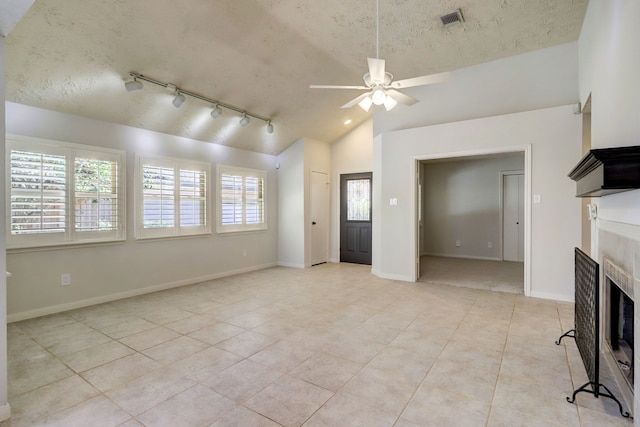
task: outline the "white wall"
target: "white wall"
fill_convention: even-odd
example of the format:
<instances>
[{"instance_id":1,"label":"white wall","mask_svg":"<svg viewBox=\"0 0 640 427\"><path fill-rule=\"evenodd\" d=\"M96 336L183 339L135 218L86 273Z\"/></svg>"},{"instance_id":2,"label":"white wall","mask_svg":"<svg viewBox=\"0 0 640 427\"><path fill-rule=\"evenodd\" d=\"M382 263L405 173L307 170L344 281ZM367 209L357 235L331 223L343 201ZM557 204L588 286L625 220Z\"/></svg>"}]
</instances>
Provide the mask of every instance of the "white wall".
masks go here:
<instances>
[{"instance_id":1,"label":"white wall","mask_svg":"<svg viewBox=\"0 0 640 427\"><path fill-rule=\"evenodd\" d=\"M331 262L339 262L340 254L339 252L340 246L339 234L340 230L340 174L346 174L364 172L371 172L373 169L372 157L373 147L372 143L373 135L373 120L369 119L338 140L331 144L331 203L330 220L331 224L330 243L330 253L329 257Z\"/></svg>"},{"instance_id":2,"label":"white wall","mask_svg":"<svg viewBox=\"0 0 640 427\"><path fill-rule=\"evenodd\" d=\"M278 265L300 268L305 267L305 237L304 233L305 221L304 152L304 139L301 138L278 156L279 169L277 170L278 190Z\"/></svg>"},{"instance_id":3,"label":"white wall","mask_svg":"<svg viewBox=\"0 0 640 427\"><path fill-rule=\"evenodd\" d=\"M279 165L278 177L278 264L284 266L302 268L310 266L310 250L311 222L310 215L311 202L310 195L312 171L330 174L330 149L328 144L311 138L301 138L277 157Z\"/></svg>"},{"instance_id":4,"label":"white wall","mask_svg":"<svg viewBox=\"0 0 640 427\"><path fill-rule=\"evenodd\" d=\"M509 171L524 170L524 155L520 153L508 157L486 158L478 158L466 160L428 163L422 168L423 196L423 250L425 254L445 256L500 260L502 255L500 194L502 185L500 172ZM462 243L458 248L455 243L458 239ZM488 242L492 242L492 248L488 248Z\"/></svg>"},{"instance_id":5,"label":"white wall","mask_svg":"<svg viewBox=\"0 0 640 427\"><path fill-rule=\"evenodd\" d=\"M305 267L311 267L311 224L312 220L311 215L311 173L316 172L325 173L330 179L331 173L331 152L329 144L310 138L304 138L304 181L305 189L304 193L305 197L304 205L305 219L304 225L305 237ZM329 227L327 227L327 233L329 233ZM327 236L327 241L329 240L329 236Z\"/></svg>"},{"instance_id":6,"label":"white wall","mask_svg":"<svg viewBox=\"0 0 640 427\"><path fill-rule=\"evenodd\" d=\"M581 156L581 116L573 114L573 105L532 111L386 133L374 139L374 190L378 194L374 199L374 244L373 271L380 276L411 281L415 271L415 248L414 197L415 179L411 174L416 157L445 153L474 151L481 148L510 150L516 147L531 146L531 194L541 194L542 203L533 205L531 220L532 243L531 258L531 296L563 300L573 300L573 248L580 244L580 226L579 217L581 206L579 199L574 197L575 185L566 176ZM390 206L386 201L392 198L398 198L398 206Z\"/></svg>"},{"instance_id":7,"label":"white wall","mask_svg":"<svg viewBox=\"0 0 640 427\"><path fill-rule=\"evenodd\" d=\"M584 102L591 93L592 99L592 111L591 134L592 148L601 148L640 145L640 79L637 74L640 69L640 24L640 2L632 0L590 0L579 40L579 87L581 100ZM640 225L640 190L637 190L594 199L594 203L599 203L599 218L619 222Z\"/></svg>"},{"instance_id":8,"label":"white wall","mask_svg":"<svg viewBox=\"0 0 640 427\"><path fill-rule=\"evenodd\" d=\"M10 319L26 318L161 288L191 283L235 273L275 265L277 242L276 157L144 130L6 102L7 133L127 150L127 189L126 193L127 239L124 243L43 250L11 250L7 257L8 268L12 274L8 290L8 308ZM268 231L222 235L214 234L197 237L139 241L134 239L134 153L190 159L211 162L214 175L215 163L267 170L267 196L266 200ZM60 273L71 273L72 286L60 287ZM211 207L214 212L216 190L213 186Z\"/></svg>"},{"instance_id":9,"label":"white wall","mask_svg":"<svg viewBox=\"0 0 640 427\"><path fill-rule=\"evenodd\" d=\"M421 101L410 108L400 105L389 112L378 109L374 115L374 135L396 130L512 113L569 104L578 102L577 90L578 72L578 48L577 41L452 71L449 82L402 90Z\"/></svg>"},{"instance_id":10,"label":"white wall","mask_svg":"<svg viewBox=\"0 0 640 427\"><path fill-rule=\"evenodd\" d=\"M7 419L10 415L10 408L7 402L8 398L7 379L7 330L6 326L7 312L7 280L4 273L6 270L6 213L5 190L5 174L0 172L0 421ZM0 164L5 165L5 107L4 102L0 102ZM5 72L5 60L4 49L5 41L4 37L0 37L0 100L4 101L5 97L5 84L4 80Z\"/></svg>"}]
</instances>

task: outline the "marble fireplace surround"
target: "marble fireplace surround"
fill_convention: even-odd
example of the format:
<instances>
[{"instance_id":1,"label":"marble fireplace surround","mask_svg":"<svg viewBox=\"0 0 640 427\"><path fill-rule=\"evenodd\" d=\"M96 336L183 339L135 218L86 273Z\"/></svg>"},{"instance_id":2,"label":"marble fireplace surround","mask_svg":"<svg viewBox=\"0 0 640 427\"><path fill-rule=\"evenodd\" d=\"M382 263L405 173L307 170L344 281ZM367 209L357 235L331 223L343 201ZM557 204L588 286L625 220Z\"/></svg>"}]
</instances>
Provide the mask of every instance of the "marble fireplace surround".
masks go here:
<instances>
[{"instance_id":1,"label":"marble fireplace surround","mask_svg":"<svg viewBox=\"0 0 640 427\"><path fill-rule=\"evenodd\" d=\"M636 368L634 372L634 388L633 393L626 384L610 351L608 346L604 341L604 328L605 310L608 310L609 303L606 290L607 276L612 278L625 293L635 302L634 295L640 295L640 226L603 220L597 220L597 262L601 265L600 288L601 302L600 306L601 332L601 341L600 345L603 355L603 361L607 363L617 382L624 399L633 410L634 414L640 414L640 393L635 392L640 386L638 372L640 368L640 344L635 338L636 332L640 323L640 316L639 309L634 310L634 365Z\"/></svg>"}]
</instances>

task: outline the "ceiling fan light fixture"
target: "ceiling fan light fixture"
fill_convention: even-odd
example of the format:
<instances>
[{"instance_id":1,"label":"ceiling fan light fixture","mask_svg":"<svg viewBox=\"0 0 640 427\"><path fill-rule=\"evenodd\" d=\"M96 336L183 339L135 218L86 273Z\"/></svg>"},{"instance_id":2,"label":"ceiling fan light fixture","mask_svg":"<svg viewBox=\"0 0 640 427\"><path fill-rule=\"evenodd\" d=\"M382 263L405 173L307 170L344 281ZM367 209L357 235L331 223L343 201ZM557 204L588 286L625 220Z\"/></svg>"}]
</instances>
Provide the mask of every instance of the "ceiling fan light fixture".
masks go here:
<instances>
[{"instance_id":1,"label":"ceiling fan light fixture","mask_svg":"<svg viewBox=\"0 0 640 427\"><path fill-rule=\"evenodd\" d=\"M220 108L218 104L215 104L213 109L210 114L211 114L212 118L216 119L216 118L220 117L222 113L222 109Z\"/></svg>"},{"instance_id":2,"label":"ceiling fan light fixture","mask_svg":"<svg viewBox=\"0 0 640 427\"><path fill-rule=\"evenodd\" d=\"M372 96L371 96L373 104L378 105L382 105L384 104L387 97L387 96L385 92L382 88L379 88L374 90Z\"/></svg>"},{"instance_id":3,"label":"ceiling fan light fixture","mask_svg":"<svg viewBox=\"0 0 640 427\"><path fill-rule=\"evenodd\" d=\"M383 105L385 106L386 111L389 111L395 107L398 103L394 98L388 95L387 95Z\"/></svg>"},{"instance_id":4,"label":"ceiling fan light fixture","mask_svg":"<svg viewBox=\"0 0 640 427\"><path fill-rule=\"evenodd\" d=\"M174 106L174 107L178 108L184 103L185 99L185 97L182 93L178 92L172 102L172 103Z\"/></svg>"},{"instance_id":5,"label":"ceiling fan light fixture","mask_svg":"<svg viewBox=\"0 0 640 427\"><path fill-rule=\"evenodd\" d=\"M357 104L366 112L368 112L370 109L373 103L373 102L370 96L368 96L364 98Z\"/></svg>"},{"instance_id":6,"label":"ceiling fan light fixture","mask_svg":"<svg viewBox=\"0 0 640 427\"><path fill-rule=\"evenodd\" d=\"M134 78L134 80L132 81L125 82L125 87L128 92L138 91L139 90L143 89L143 83Z\"/></svg>"},{"instance_id":7,"label":"ceiling fan light fixture","mask_svg":"<svg viewBox=\"0 0 640 427\"><path fill-rule=\"evenodd\" d=\"M239 123L241 127L244 127L249 124L250 120L246 113L244 113L242 118Z\"/></svg>"}]
</instances>

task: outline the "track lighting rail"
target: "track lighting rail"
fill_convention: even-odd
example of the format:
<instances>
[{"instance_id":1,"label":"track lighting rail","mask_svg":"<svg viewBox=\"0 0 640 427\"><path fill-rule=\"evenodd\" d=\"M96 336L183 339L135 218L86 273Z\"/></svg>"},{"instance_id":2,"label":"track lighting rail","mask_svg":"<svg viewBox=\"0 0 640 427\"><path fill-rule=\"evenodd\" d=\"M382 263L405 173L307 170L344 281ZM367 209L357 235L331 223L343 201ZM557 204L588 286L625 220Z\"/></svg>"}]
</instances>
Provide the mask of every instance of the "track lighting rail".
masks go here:
<instances>
[{"instance_id":1,"label":"track lighting rail","mask_svg":"<svg viewBox=\"0 0 640 427\"><path fill-rule=\"evenodd\" d=\"M172 84L167 82L163 82L141 74L134 72L130 72L129 75L136 81L144 81L159 86L170 89L175 89L176 94L180 94L195 98L214 105L214 106L223 108L234 111L244 116L242 117L248 116L265 122L272 131L273 127L270 118L267 118L219 101L215 100L194 92L179 88Z\"/></svg>"}]
</instances>

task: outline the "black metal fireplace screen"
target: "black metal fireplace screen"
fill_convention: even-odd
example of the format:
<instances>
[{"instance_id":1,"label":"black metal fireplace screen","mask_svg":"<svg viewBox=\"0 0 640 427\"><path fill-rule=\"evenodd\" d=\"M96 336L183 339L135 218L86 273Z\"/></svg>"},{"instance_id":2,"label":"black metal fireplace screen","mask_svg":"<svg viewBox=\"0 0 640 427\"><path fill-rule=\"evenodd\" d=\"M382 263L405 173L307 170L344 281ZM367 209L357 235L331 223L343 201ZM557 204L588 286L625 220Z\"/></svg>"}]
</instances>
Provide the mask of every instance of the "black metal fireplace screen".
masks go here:
<instances>
[{"instance_id":1,"label":"black metal fireplace screen","mask_svg":"<svg viewBox=\"0 0 640 427\"><path fill-rule=\"evenodd\" d=\"M574 329L566 332L555 342L559 346L563 337L569 337L574 338L588 375L589 381L574 391L571 398L567 397L567 402L574 403L577 394L581 392L591 393L597 398L601 396L610 398L617 402L621 416L629 418L630 414L624 410L620 402L607 387L599 382L599 366L600 346L599 327L600 323L599 280L599 264L578 248L575 248L575 308Z\"/></svg>"}]
</instances>

